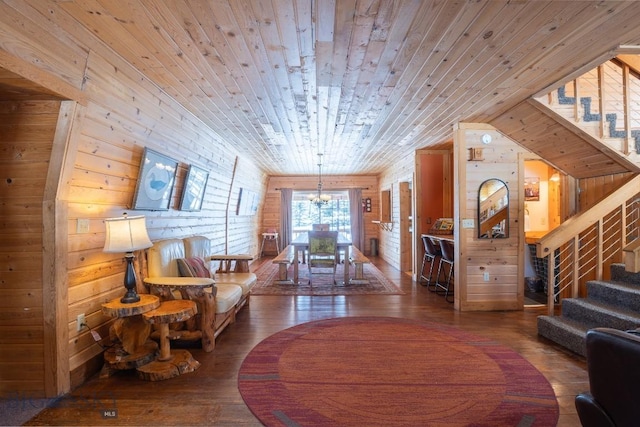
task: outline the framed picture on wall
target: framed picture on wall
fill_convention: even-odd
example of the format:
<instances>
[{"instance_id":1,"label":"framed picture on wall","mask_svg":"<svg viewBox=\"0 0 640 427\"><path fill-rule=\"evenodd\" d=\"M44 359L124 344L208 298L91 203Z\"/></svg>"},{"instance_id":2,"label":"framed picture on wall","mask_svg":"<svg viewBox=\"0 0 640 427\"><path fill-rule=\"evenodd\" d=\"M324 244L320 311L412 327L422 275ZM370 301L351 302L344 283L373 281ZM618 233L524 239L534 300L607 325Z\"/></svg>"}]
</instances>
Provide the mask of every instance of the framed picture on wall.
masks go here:
<instances>
[{"instance_id":1,"label":"framed picture on wall","mask_svg":"<svg viewBox=\"0 0 640 427\"><path fill-rule=\"evenodd\" d=\"M255 215L257 213L258 203L258 195L254 192L245 188L240 188L237 209L236 214L239 216Z\"/></svg>"},{"instance_id":2,"label":"framed picture on wall","mask_svg":"<svg viewBox=\"0 0 640 427\"><path fill-rule=\"evenodd\" d=\"M172 192L173 190L178 163L177 161L160 153L145 147L141 162L140 169L133 200L133 210L168 210L170 206Z\"/></svg>"},{"instance_id":3,"label":"framed picture on wall","mask_svg":"<svg viewBox=\"0 0 640 427\"><path fill-rule=\"evenodd\" d=\"M180 206L180 210L187 211L200 211L201 209L209 174L207 171L194 165L190 165L185 180Z\"/></svg>"},{"instance_id":4,"label":"framed picture on wall","mask_svg":"<svg viewBox=\"0 0 640 427\"><path fill-rule=\"evenodd\" d=\"M525 201L540 201L540 177L525 177L525 187L524 189Z\"/></svg>"}]
</instances>

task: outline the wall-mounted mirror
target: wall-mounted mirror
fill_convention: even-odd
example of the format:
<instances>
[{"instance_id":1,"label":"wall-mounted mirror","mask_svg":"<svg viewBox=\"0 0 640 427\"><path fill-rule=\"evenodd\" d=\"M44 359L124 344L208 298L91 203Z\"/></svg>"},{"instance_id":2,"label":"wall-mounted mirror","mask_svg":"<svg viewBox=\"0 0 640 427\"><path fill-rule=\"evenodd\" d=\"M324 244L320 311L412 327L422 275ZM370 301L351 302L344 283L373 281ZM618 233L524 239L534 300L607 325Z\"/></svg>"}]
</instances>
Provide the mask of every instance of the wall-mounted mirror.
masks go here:
<instances>
[{"instance_id":1,"label":"wall-mounted mirror","mask_svg":"<svg viewBox=\"0 0 640 427\"><path fill-rule=\"evenodd\" d=\"M478 192L478 238L485 238L489 239L500 238L506 238L509 234L509 194L508 189L505 183L498 179L490 179L483 182L480 186Z\"/></svg>"}]
</instances>

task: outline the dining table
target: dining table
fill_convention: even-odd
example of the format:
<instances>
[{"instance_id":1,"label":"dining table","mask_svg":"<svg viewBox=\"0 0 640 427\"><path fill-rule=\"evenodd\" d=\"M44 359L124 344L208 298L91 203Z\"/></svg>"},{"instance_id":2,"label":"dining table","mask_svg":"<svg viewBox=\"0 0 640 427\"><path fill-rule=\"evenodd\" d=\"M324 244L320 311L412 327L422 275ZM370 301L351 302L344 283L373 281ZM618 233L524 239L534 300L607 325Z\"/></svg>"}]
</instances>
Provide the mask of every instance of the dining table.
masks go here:
<instances>
[{"instance_id":1,"label":"dining table","mask_svg":"<svg viewBox=\"0 0 640 427\"><path fill-rule=\"evenodd\" d=\"M290 244L295 247L294 254L294 260L293 264L294 268L293 277L293 282L298 285L299 281L299 251L306 251L309 245L308 237L308 233L304 232L297 235ZM338 251L344 251L344 263L345 263L343 284L349 284L349 268L348 264L349 260L349 249L352 244L352 240L343 233L338 233L337 244Z\"/></svg>"}]
</instances>

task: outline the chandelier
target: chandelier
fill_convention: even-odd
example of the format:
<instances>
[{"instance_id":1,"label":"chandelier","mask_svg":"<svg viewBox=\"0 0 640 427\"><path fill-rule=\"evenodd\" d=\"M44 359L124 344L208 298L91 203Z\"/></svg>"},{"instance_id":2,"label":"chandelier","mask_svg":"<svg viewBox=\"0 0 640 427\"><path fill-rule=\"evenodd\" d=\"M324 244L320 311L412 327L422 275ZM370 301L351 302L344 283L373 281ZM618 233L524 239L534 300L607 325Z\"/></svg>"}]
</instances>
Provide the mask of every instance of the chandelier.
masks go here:
<instances>
[{"instance_id":1,"label":"chandelier","mask_svg":"<svg viewBox=\"0 0 640 427\"><path fill-rule=\"evenodd\" d=\"M328 204L331 199L331 196L327 194L322 194L322 154L318 152L318 168L319 170L318 175L317 194L309 194L308 199L311 203L315 205L319 208L323 206Z\"/></svg>"}]
</instances>

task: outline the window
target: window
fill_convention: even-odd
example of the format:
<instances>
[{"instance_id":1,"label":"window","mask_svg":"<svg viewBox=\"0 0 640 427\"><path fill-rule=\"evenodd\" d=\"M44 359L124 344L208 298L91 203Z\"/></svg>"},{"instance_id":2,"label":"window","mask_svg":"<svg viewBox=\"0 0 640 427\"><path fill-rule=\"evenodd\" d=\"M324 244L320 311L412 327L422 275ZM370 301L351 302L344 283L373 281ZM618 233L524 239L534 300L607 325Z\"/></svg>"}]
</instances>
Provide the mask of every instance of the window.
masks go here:
<instances>
[{"instance_id":1,"label":"window","mask_svg":"<svg viewBox=\"0 0 640 427\"><path fill-rule=\"evenodd\" d=\"M312 224L329 224L331 230L342 232L351 239L351 228L350 221L349 200L347 191L323 191L323 194L327 194L331 196L331 200L320 208L308 201L309 191L294 191L292 199L292 238L295 239L298 234L312 230Z\"/></svg>"}]
</instances>

